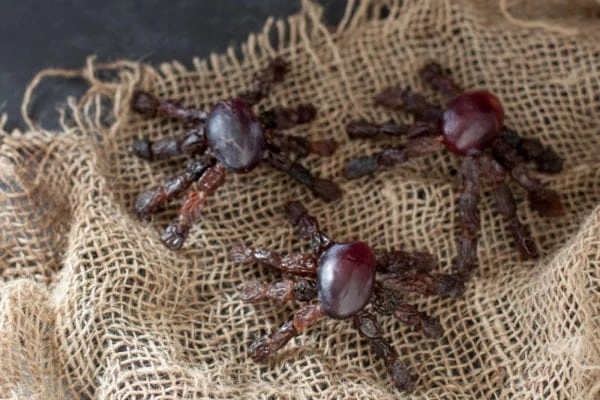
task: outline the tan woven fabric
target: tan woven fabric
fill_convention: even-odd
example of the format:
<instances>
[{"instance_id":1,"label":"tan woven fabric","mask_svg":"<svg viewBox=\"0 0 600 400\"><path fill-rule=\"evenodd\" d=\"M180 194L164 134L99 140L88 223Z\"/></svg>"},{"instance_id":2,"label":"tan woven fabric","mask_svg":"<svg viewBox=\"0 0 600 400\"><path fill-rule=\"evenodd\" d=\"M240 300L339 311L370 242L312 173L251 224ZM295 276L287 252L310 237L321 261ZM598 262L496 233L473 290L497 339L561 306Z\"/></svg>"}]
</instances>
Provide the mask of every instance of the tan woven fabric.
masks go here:
<instances>
[{"instance_id":1,"label":"tan woven fabric","mask_svg":"<svg viewBox=\"0 0 600 400\"><path fill-rule=\"evenodd\" d=\"M51 133L32 127L31 132L4 134L0 150L0 266L4 283L0 283L0 396L4 398L192 398L340 398L385 399L404 397L393 390L381 361L373 360L369 349L348 322L325 320L288 345L270 365L255 365L244 352L254 337L284 322L298 306L274 304L243 305L236 289L245 280L275 280L281 275L264 267L232 265L225 256L234 241L265 245L280 251L308 251L307 244L294 239L281 206L290 199L301 199L335 240L359 238L382 247L429 250L440 258L440 270L451 270L456 238L456 183L450 172L461 161L446 152L385 171L373 178L349 182L339 176L344 159L374 151L384 143L347 141L343 124L357 116L382 121L408 118L372 107L372 95L390 84L409 85L436 98L419 80L417 71L426 60L436 60L450 68L462 87L492 89L504 103L509 124L527 137L539 137L566 158L563 173L541 179L563 195L567 215L557 219L543 219L527 207L523 191L514 184L522 219L528 223L545 254L537 263L520 261L503 222L484 193L481 206L480 270L461 299L406 297L422 310L440 318L446 336L440 341L429 340L389 318L380 318L391 340L418 379L414 399L597 399L600 395L600 140L600 22L597 2L532 2L423 0L387 3L389 14L382 20L379 4L353 2L338 29L323 26L320 7L306 1L302 13L286 21L269 21L263 33L249 38L241 61L233 52L196 62L192 71L173 63L156 69L131 63L116 63L108 72L91 63L81 72L90 82L90 91L64 120L64 133ZM265 104L312 102L320 109L317 121L294 132L316 138L334 138L343 143L336 157L306 160L307 165L322 176L335 177L346 193L341 203L326 205L283 175L265 167L245 176L230 174L224 186L216 192L183 250L167 252L157 239L161 229L174 218L179 200L149 222L140 222L131 209L136 194L183 169L185 159L149 163L131 156L128 149L135 137L161 138L183 130L176 122L144 119L128 111L128 100L135 86L203 108L246 88L254 72L277 53L292 61L292 71ZM286 45L273 45L268 38L276 38Z\"/></svg>"}]
</instances>

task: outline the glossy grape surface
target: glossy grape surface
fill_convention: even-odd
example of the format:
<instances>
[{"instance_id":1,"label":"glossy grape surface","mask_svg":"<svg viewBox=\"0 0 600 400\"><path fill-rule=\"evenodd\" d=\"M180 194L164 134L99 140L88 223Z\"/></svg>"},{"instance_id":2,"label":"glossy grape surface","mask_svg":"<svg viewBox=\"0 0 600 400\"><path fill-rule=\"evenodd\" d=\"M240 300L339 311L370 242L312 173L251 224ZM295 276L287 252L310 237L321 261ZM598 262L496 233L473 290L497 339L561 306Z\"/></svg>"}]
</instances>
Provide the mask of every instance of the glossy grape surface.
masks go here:
<instances>
[{"instance_id":1,"label":"glossy grape surface","mask_svg":"<svg viewBox=\"0 0 600 400\"><path fill-rule=\"evenodd\" d=\"M334 319L343 319L353 316L365 307L371 296L374 288L376 267L374 254L368 245L359 241L335 244L323 253L319 261L318 278L318 296L325 314Z\"/></svg>"},{"instance_id":2,"label":"glossy grape surface","mask_svg":"<svg viewBox=\"0 0 600 400\"><path fill-rule=\"evenodd\" d=\"M482 150L492 144L500 134L503 124L504 111L498 98L489 92L483 91L471 91L460 95L451 101L443 115L442 127L444 142L449 150L460 155L465 155L468 151L473 149Z\"/></svg>"},{"instance_id":3,"label":"glossy grape surface","mask_svg":"<svg viewBox=\"0 0 600 400\"><path fill-rule=\"evenodd\" d=\"M206 137L209 146L217 160L227 168L236 172L247 172L253 169L262 158L266 146L262 128L256 116L246 102L240 99L231 99L217 103L206 119Z\"/></svg>"}]
</instances>

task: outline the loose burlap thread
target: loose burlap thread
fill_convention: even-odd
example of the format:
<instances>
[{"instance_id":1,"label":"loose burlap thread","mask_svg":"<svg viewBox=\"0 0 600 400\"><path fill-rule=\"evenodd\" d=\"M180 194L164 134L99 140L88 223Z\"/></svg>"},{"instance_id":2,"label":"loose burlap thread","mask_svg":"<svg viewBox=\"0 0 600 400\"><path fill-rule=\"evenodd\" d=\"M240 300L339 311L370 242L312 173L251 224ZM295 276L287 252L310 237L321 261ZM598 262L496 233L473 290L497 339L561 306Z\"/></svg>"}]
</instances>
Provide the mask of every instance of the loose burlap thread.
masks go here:
<instances>
[{"instance_id":1,"label":"loose burlap thread","mask_svg":"<svg viewBox=\"0 0 600 400\"><path fill-rule=\"evenodd\" d=\"M79 74L90 82L89 92L62 115L62 133L48 132L31 124L28 132L3 133L0 151L0 264L3 282L0 286L0 396L4 398L270 398L453 399L457 398L594 399L600 397L599 275L600 243L600 29L593 2L543 2L533 9L526 1L427 1L351 2L342 23L334 30L322 24L322 9L307 0L301 13L285 21L269 20L261 34L251 35L238 56L234 50L195 62L192 70L173 62L156 69L128 61L99 66L92 59ZM446 153L417 160L359 181L345 181L340 173L345 159L375 151L391 141L348 141L343 124L354 118L410 120L405 114L372 107L372 95L392 84L408 85L439 100L418 78L418 69L428 60L440 61L464 88L486 88L497 94L505 105L508 123L526 137L538 137L565 157L564 170L556 176L537 176L563 196L566 215L545 220L528 207L523 190L512 184L519 201L519 216L528 224L544 255L536 262L520 262L504 223L484 189L481 202L480 269L459 300L405 295L406 299L440 320L446 336L433 341L389 318L379 317L387 336L417 379L413 395L397 394L382 366L348 321L324 320L286 346L273 361L265 365L254 364L245 353L249 342L288 319L299 304L243 304L236 289L249 280L274 281L281 275L265 267L233 265L226 257L231 244L239 240L281 251L308 251L307 244L295 239L282 211L286 200L301 199L335 240L361 239L380 247L430 251L440 259L439 270L450 271L456 250L456 170L460 160ZM246 89L254 73L276 54L292 61L290 74L264 105L314 103L320 111L317 120L292 132L312 138L338 140L342 145L334 157L304 161L317 174L338 180L345 197L337 204L324 204L284 175L263 167L247 175L228 175L225 185L213 195L183 250L166 252L158 240L160 230L175 217L180 198L148 222L141 222L131 210L135 195L184 169L185 158L149 163L132 156L128 149L136 137L161 138L184 131L177 122L143 118L128 111L132 90L138 87L206 109L219 100Z\"/></svg>"}]
</instances>

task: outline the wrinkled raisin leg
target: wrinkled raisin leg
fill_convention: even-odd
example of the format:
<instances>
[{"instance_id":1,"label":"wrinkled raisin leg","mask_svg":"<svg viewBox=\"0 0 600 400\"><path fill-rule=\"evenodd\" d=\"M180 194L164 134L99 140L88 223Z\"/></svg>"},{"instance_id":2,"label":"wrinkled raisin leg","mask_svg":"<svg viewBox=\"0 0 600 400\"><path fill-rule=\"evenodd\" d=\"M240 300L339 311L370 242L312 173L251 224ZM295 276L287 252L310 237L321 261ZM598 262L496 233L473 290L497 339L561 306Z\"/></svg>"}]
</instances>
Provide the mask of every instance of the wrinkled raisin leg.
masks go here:
<instances>
[{"instance_id":1,"label":"wrinkled raisin leg","mask_svg":"<svg viewBox=\"0 0 600 400\"><path fill-rule=\"evenodd\" d=\"M317 285L315 280L300 279L296 281L286 280L270 283L253 282L243 285L240 289L240 295L243 301L247 303L254 303L266 300L273 300L284 303L294 300L306 302L314 299L317 295Z\"/></svg>"},{"instance_id":2,"label":"wrinkled raisin leg","mask_svg":"<svg viewBox=\"0 0 600 400\"><path fill-rule=\"evenodd\" d=\"M301 157L305 157L312 153L321 156L328 156L333 154L337 147L337 143L333 140L310 141L302 137L284 134L281 130L288 129L296 125L308 123L314 119L316 115L316 108L308 103L294 107L276 107L259 113L259 118L265 130L265 135L272 150L277 153L281 151L286 152L292 152Z\"/></svg>"},{"instance_id":3,"label":"wrinkled raisin leg","mask_svg":"<svg viewBox=\"0 0 600 400\"><path fill-rule=\"evenodd\" d=\"M516 150L521 157L527 162L532 161L537 165L537 169L541 172L549 174L556 174L562 171L563 165L563 159L549 146L544 146L540 140L535 138L523 138L515 131L505 126L501 132L501 139Z\"/></svg>"},{"instance_id":4,"label":"wrinkled raisin leg","mask_svg":"<svg viewBox=\"0 0 600 400\"><path fill-rule=\"evenodd\" d=\"M259 339L250 345L248 352L251 358L256 362L263 362L274 356L280 349L292 339L303 332L318 321L324 314L320 304L318 305L309 305L304 307L294 314L293 318L289 321L280 326L277 330L270 335L265 336Z\"/></svg>"},{"instance_id":5,"label":"wrinkled raisin leg","mask_svg":"<svg viewBox=\"0 0 600 400\"><path fill-rule=\"evenodd\" d=\"M504 182L507 174L506 169L493 158L490 155L482 154L479 159L479 165L481 176L491 183L493 188L492 194L496 208L506 220L514 240L514 245L520 253L523 259L533 259L538 257L538 252L536 244L530 234L528 227L524 225L519 221L516 202L509 187Z\"/></svg>"},{"instance_id":6,"label":"wrinkled raisin leg","mask_svg":"<svg viewBox=\"0 0 600 400\"><path fill-rule=\"evenodd\" d=\"M371 348L376 355L384 361L388 372L397 390L405 392L411 392L414 388L414 382L405 365L399 358L398 354L395 349L391 347L389 343L383 336L383 331L381 326L374 315L367 312L363 312L354 316L354 324L359 332L360 336L364 338L368 341Z\"/></svg>"},{"instance_id":7,"label":"wrinkled raisin leg","mask_svg":"<svg viewBox=\"0 0 600 400\"><path fill-rule=\"evenodd\" d=\"M410 139L422 136L439 135L439 130L436 124L424 121L417 121L411 125L407 125L399 123L390 122L381 124L378 124L364 120L358 120L350 122L346 126L346 131L350 139L366 139L376 137L381 134L389 136L404 136Z\"/></svg>"},{"instance_id":8,"label":"wrinkled raisin leg","mask_svg":"<svg viewBox=\"0 0 600 400\"><path fill-rule=\"evenodd\" d=\"M445 101L449 101L460 95L463 91L452 79L445 75L440 64L433 62L424 65L421 71L421 78L430 85L444 97Z\"/></svg>"},{"instance_id":9,"label":"wrinkled raisin leg","mask_svg":"<svg viewBox=\"0 0 600 400\"><path fill-rule=\"evenodd\" d=\"M383 315L389 315L393 314L399 321L408 326L415 326L421 329L425 335L430 338L437 339L441 338L444 334L437 318L432 317L420 311L413 306L399 300L394 292L390 290L386 290L376 286L373 297L372 302L374 310Z\"/></svg>"},{"instance_id":10,"label":"wrinkled raisin leg","mask_svg":"<svg viewBox=\"0 0 600 400\"><path fill-rule=\"evenodd\" d=\"M183 106L181 102L173 100L167 100L159 99L147 92L141 91L134 91L130 105L132 110L149 117L153 117L157 116L181 120L188 126L193 126L193 129L177 137L163 139L156 142L152 142L147 138L138 139L132 146L132 152L139 157L149 160L162 159L182 154L195 155L202 154L207 148L206 141L204 135L204 126L203 122L206 118L207 114L205 112Z\"/></svg>"},{"instance_id":11,"label":"wrinkled raisin leg","mask_svg":"<svg viewBox=\"0 0 600 400\"><path fill-rule=\"evenodd\" d=\"M505 217L510 231L513 237L515 246L519 251L523 259L536 259L539 255L537 247L535 242L531 236L528 227L521 223L517 215L516 202L509 187L503 182L495 186L492 193L495 203L496 209Z\"/></svg>"},{"instance_id":12,"label":"wrinkled raisin leg","mask_svg":"<svg viewBox=\"0 0 600 400\"><path fill-rule=\"evenodd\" d=\"M538 171L549 174L557 174L561 172L563 168L563 159L549 146L544 146L540 140L535 138L523 138L520 147L517 149L522 157L527 161L532 160L537 166Z\"/></svg>"},{"instance_id":13,"label":"wrinkled raisin leg","mask_svg":"<svg viewBox=\"0 0 600 400\"><path fill-rule=\"evenodd\" d=\"M413 92L411 88L401 89L397 87L389 87L380 92L374 99L376 104L392 110L399 110L401 109L414 115L417 119L434 124L442 119L444 110L430 102L421 94Z\"/></svg>"},{"instance_id":14,"label":"wrinkled raisin leg","mask_svg":"<svg viewBox=\"0 0 600 400\"><path fill-rule=\"evenodd\" d=\"M204 134L204 126L203 124L198 128L194 128L183 134L175 137L167 138L152 142L146 137L135 141L131 149L134 154L139 157L150 161L155 160L168 158L184 154L191 156L203 154L207 148L207 143Z\"/></svg>"},{"instance_id":15,"label":"wrinkled raisin leg","mask_svg":"<svg viewBox=\"0 0 600 400\"><path fill-rule=\"evenodd\" d=\"M257 73L254 78L254 88L237 96L245 101L250 105L253 105L257 103L268 96L276 83L282 82L289 69L289 63L279 56L270 62L267 67Z\"/></svg>"},{"instance_id":16,"label":"wrinkled raisin leg","mask_svg":"<svg viewBox=\"0 0 600 400\"><path fill-rule=\"evenodd\" d=\"M217 163L206 169L198 181L197 186L198 190L189 192L181 207L177 220L166 228L161 236L161 240L166 247L172 250L179 249L183 245L191 227L199 218L200 214L209 195L213 193L225 181L225 169L222 164Z\"/></svg>"},{"instance_id":17,"label":"wrinkled raisin leg","mask_svg":"<svg viewBox=\"0 0 600 400\"><path fill-rule=\"evenodd\" d=\"M286 204L286 212L291 223L296 229L296 234L303 239L309 241L312 250L315 256L320 257L324 251L331 247L334 243L320 228L317 219L310 215L302 203L298 201L292 201Z\"/></svg>"},{"instance_id":18,"label":"wrinkled raisin leg","mask_svg":"<svg viewBox=\"0 0 600 400\"><path fill-rule=\"evenodd\" d=\"M309 188L315 195L328 202L336 201L341 197L342 193L338 185L333 181L313 176L310 171L301 165L280 154L274 153L273 151L267 150L265 153L265 161L274 168L286 173L293 179Z\"/></svg>"},{"instance_id":19,"label":"wrinkled raisin leg","mask_svg":"<svg viewBox=\"0 0 600 400\"><path fill-rule=\"evenodd\" d=\"M443 337L443 331L438 319L430 316L423 312L421 312L414 306L407 303L399 303L394 313L394 317L401 322L408 326L414 326L418 327L422 330L426 337L434 339L439 339Z\"/></svg>"},{"instance_id":20,"label":"wrinkled raisin leg","mask_svg":"<svg viewBox=\"0 0 600 400\"><path fill-rule=\"evenodd\" d=\"M413 92L409 89L401 89L397 87L390 87L383 90L375 96L374 100L377 105L393 110L398 110L402 109L417 116L420 120L411 125L390 122L381 124L360 120L350 122L346 127L346 132L351 139L362 138L372 138L382 134L390 136L405 136L409 138L413 138L421 136L436 135L440 134L437 124L442 114L442 110L429 102L422 96Z\"/></svg>"},{"instance_id":21,"label":"wrinkled raisin leg","mask_svg":"<svg viewBox=\"0 0 600 400\"><path fill-rule=\"evenodd\" d=\"M205 120L207 116L207 112L184 106L181 101L166 99L160 99L149 93L144 91L137 90L133 94L130 105L132 110L148 117L161 117L181 120L187 125L196 124Z\"/></svg>"},{"instance_id":22,"label":"wrinkled raisin leg","mask_svg":"<svg viewBox=\"0 0 600 400\"><path fill-rule=\"evenodd\" d=\"M392 136L405 136L408 131L408 126L404 124L390 122L382 124L379 124L362 119L358 120L352 121L346 125L346 131L350 139L357 139L372 138L382 134Z\"/></svg>"},{"instance_id":23,"label":"wrinkled raisin leg","mask_svg":"<svg viewBox=\"0 0 600 400\"><path fill-rule=\"evenodd\" d=\"M562 201L559 194L552 190L547 188L537 179L531 176L525 164L525 160L520 156L516 150L503 140L496 140L493 145L493 153L495 158L503 167L507 169L514 180L528 191L529 199L532 208L542 216L555 217L561 216L564 212Z\"/></svg>"},{"instance_id":24,"label":"wrinkled raisin leg","mask_svg":"<svg viewBox=\"0 0 600 400\"><path fill-rule=\"evenodd\" d=\"M278 130L265 130L265 136L270 150L275 153L286 152L294 153L300 157L305 157L310 154L314 154L318 156L329 156L333 154L337 148L337 143L333 140L329 140L311 141L302 137L286 134Z\"/></svg>"},{"instance_id":25,"label":"wrinkled raisin leg","mask_svg":"<svg viewBox=\"0 0 600 400\"><path fill-rule=\"evenodd\" d=\"M458 202L458 210L459 224L461 232L458 242L458 255L456 261L456 270L467 278L474 272L478 264L477 248L478 240L478 235L480 228L480 213L478 208L479 198L479 194L480 176L478 163L475 157L467 155L464 159L459 170L459 175L461 192Z\"/></svg>"},{"instance_id":26,"label":"wrinkled raisin leg","mask_svg":"<svg viewBox=\"0 0 600 400\"><path fill-rule=\"evenodd\" d=\"M397 250L390 251L379 249L374 249L374 253L376 261L377 271L385 273L404 273L410 271L428 272L434 269L437 265L437 259L432 254L425 252L409 252Z\"/></svg>"},{"instance_id":27,"label":"wrinkled raisin leg","mask_svg":"<svg viewBox=\"0 0 600 400\"><path fill-rule=\"evenodd\" d=\"M161 210L165 202L175 197L187 189L192 183L197 181L209 168L215 165L216 161L213 157L207 155L200 157L196 160L190 162L187 166L186 171L182 174L173 177L166 181L164 185L152 188L142 193L137 197L134 208L140 217L145 218Z\"/></svg>"},{"instance_id":28,"label":"wrinkled raisin leg","mask_svg":"<svg viewBox=\"0 0 600 400\"><path fill-rule=\"evenodd\" d=\"M288 129L300 124L304 124L310 122L315 119L317 112L316 108L310 104L302 104L294 107L285 107L279 106L259 112L258 116L259 120L265 129Z\"/></svg>"},{"instance_id":29,"label":"wrinkled raisin leg","mask_svg":"<svg viewBox=\"0 0 600 400\"><path fill-rule=\"evenodd\" d=\"M515 181L525 188L528 192L529 201L533 209L537 211L540 215L550 217L558 217L564 214L563 204L559 194L553 190L545 187L543 185L538 179L532 177L528 172L527 167L523 164L510 171L511 175Z\"/></svg>"},{"instance_id":30,"label":"wrinkled raisin leg","mask_svg":"<svg viewBox=\"0 0 600 400\"><path fill-rule=\"evenodd\" d=\"M409 291L427 295L439 295L443 296L456 297L462 294L465 288L464 284L465 278L459 274L439 274L430 272L437 265L437 261L433 255L423 252L416 252L410 253L402 251L391 251L375 250L375 254L377 270L381 277L380 282L382 287L388 289L400 292L405 291Z\"/></svg>"},{"instance_id":31,"label":"wrinkled raisin leg","mask_svg":"<svg viewBox=\"0 0 600 400\"><path fill-rule=\"evenodd\" d=\"M464 293L465 287L465 276L461 274L446 274L415 272L409 272L411 273L399 274L382 275L380 281L380 287L397 292L413 292L425 295L437 295L447 297L457 297Z\"/></svg>"},{"instance_id":32,"label":"wrinkled raisin leg","mask_svg":"<svg viewBox=\"0 0 600 400\"><path fill-rule=\"evenodd\" d=\"M316 258L312 255L295 253L283 255L265 248L259 247L250 247L240 243L235 243L230 250L230 259L237 264L259 264L266 265L284 272L300 276L316 276L318 264Z\"/></svg>"},{"instance_id":33,"label":"wrinkled raisin leg","mask_svg":"<svg viewBox=\"0 0 600 400\"><path fill-rule=\"evenodd\" d=\"M402 108L411 113L421 120L408 127L401 125L388 124L379 125L363 121L353 121L347 127L347 133L352 138L366 138L375 136L381 133L385 133L389 135L405 135L411 139L406 145L396 148L388 148L374 155L355 158L347 161L344 168L344 174L347 179L355 179L374 173L382 166L390 166L405 162L411 158L424 156L441 151L444 147L438 126L438 121L442 118L443 110L431 104L422 96L413 92L409 89L403 90L396 87L390 87L379 93L375 98L376 104L395 110Z\"/></svg>"},{"instance_id":34,"label":"wrinkled raisin leg","mask_svg":"<svg viewBox=\"0 0 600 400\"><path fill-rule=\"evenodd\" d=\"M442 150L444 147L441 136L426 137L418 137L411 140L404 146L396 148L387 148L380 152L370 156L364 156L348 160L345 165L344 170L344 174L347 179L356 179L374 173L381 167L387 167L403 163L413 158L420 157L436 153Z\"/></svg>"}]
</instances>

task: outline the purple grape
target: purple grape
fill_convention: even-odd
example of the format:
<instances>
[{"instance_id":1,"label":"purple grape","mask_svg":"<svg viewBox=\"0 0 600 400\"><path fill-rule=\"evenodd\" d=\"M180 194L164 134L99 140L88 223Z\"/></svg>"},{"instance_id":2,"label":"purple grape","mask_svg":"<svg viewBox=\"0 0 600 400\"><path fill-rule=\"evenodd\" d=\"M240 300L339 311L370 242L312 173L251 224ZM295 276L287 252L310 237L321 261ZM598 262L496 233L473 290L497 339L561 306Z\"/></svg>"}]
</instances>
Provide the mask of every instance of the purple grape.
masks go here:
<instances>
[{"instance_id":1,"label":"purple grape","mask_svg":"<svg viewBox=\"0 0 600 400\"><path fill-rule=\"evenodd\" d=\"M489 92L483 91L470 91L456 97L449 103L443 115L442 128L445 144L450 151L460 155L465 155L468 151L473 149L482 150L492 144L498 137L503 126L503 120L504 114L502 106L498 98Z\"/></svg>"},{"instance_id":2,"label":"purple grape","mask_svg":"<svg viewBox=\"0 0 600 400\"><path fill-rule=\"evenodd\" d=\"M209 114L206 120L206 136L209 146L217 160L227 168L236 172L247 172L251 170L262 160L266 146L262 128L256 116L246 102L240 99L231 99L218 103Z\"/></svg>"},{"instance_id":3,"label":"purple grape","mask_svg":"<svg viewBox=\"0 0 600 400\"><path fill-rule=\"evenodd\" d=\"M334 319L344 319L354 315L363 309L370 299L375 281L376 264L374 254L368 245L359 241L335 244L323 253L319 261L318 278L318 295L325 314Z\"/></svg>"}]
</instances>

